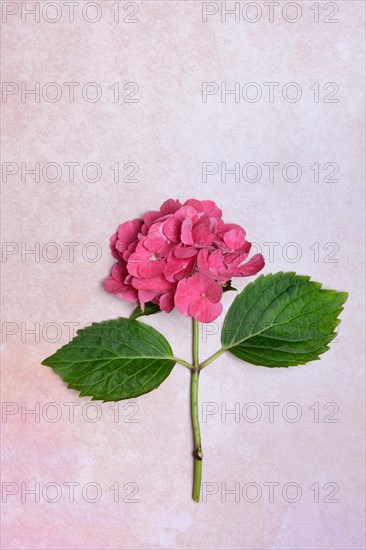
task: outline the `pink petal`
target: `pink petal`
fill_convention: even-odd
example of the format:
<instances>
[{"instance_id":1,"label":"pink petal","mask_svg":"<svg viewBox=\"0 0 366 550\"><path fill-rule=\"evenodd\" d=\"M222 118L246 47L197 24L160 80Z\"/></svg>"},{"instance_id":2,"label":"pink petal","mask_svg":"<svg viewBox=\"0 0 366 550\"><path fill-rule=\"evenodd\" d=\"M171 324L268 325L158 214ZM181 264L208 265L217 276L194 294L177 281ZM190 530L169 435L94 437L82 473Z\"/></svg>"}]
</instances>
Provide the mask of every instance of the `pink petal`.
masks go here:
<instances>
[{"instance_id":1,"label":"pink petal","mask_svg":"<svg viewBox=\"0 0 366 550\"><path fill-rule=\"evenodd\" d=\"M181 231L181 240L183 244L189 245L193 245L194 243L193 237L192 234L192 220L191 218L187 218L182 222Z\"/></svg>"},{"instance_id":2,"label":"pink petal","mask_svg":"<svg viewBox=\"0 0 366 550\"><path fill-rule=\"evenodd\" d=\"M196 210L192 207L188 205L184 206L183 205L180 209L175 212L174 217L175 217L180 220L183 221L188 218L193 219L191 220L196 221L198 219L198 215Z\"/></svg>"},{"instance_id":3,"label":"pink petal","mask_svg":"<svg viewBox=\"0 0 366 550\"><path fill-rule=\"evenodd\" d=\"M198 251L198 249L194 247L188 246L182 245L184 244L180 244L175 248L174 249L173 254L178 258L189 258L197 255Z\"/></svg>"},{"instance_id":4,"label":"pink petal","mask_svg":"<svg viewBox=\"0 0 366 550\"><path fill-rule=\"evenodd\" d=\"M113 293L122 292L122 291L125 287L123 286L125 285L111 276L109 277L103 281L104 289L108 292Z\"/></svg>"},{"instance_id":5,"label":"pink petal","mask_svg":"<svg viewBox=\"0 0 366 550\"><path fill-rule=\"evenodd\" d=\"M197 266L198 270L208 277L219 280L221 282L225 282L231 277L227 275L227 269L223 261L223 255L221 251L217 250L211 253L206 249L201 249L197 257Z\"/></svg>"},{"instance_id":6,"label":"pink petal","mask_svg":"<svg viewBox=\"0 0 366 550\"><path fill-rule=\"evenodd\" d=\"M152 225L149 230L147 236L143 238L143 243L146 248L152 252L159 256L163 256L167 254L174 246L163 232L164 222L157 222Z\"/></svg>"},{"instance_id":7,"label":"pink petal","mask_svg":"<svg viewBox=\"0 0 366 550\"><path fill-rule=\"evenodd\" d=\"M192 293L187 287L187 280L186 278L179 281L175 294L174 299L175 306L179 309L180 312L187 316L188 316L188 308L192 301L192 300L196 299L196 295Z\"/></svg>"},{"instance_id":8,"label":"pink petal","mask_svg":"<svg viewBox=\"0 0 366 550\"><path fill-rule=\"evenodd\" d=\"M141 290L138 290L138 300L139 300L142 311L144 311L144 307L147 302L151 301L156 297L157 293L155 291L143 290L145 289Z\"/></svg>"},{"instance_id":9,"label":"pink petal","mask_svg":"<svg viewBox=\"0 0 366 550\"><path fill-rule=\"evenodd\" d=\"M136 302L138 297L136 291L128 282L128 277L126 277L127 271L125 265L121 262L113 266L111 276L104 281L104 287L106 291L116 294L118 297L131 302Z\"/></svg>"},{"instance_id":10,"label":"pink petal","mask_svg":"<svg viewBox=\"0 0 366 550\"><path fill-rule=\"evenodd\" d=\"M116 244L118 236L116 231L110 238L110 247L112 254L114 258L119 259L120 256L118 251L116 248Z\"/></svg>"},{"instance_id":11,"label":"pink petal","mask_svg":"<svg viewBox=\"0 0 366 550\"><path fill-rule=\"evenodd\" d=\"M255 254L249 261L242 265L237 268L237 273L232 276L249 276L254 275L264 268L265 262L264 258L262 254Z\"/></svg>"},{"instance_id":12,"label":"pink petal","mask_svg":"<svg viewBox=\"0 0 366 550\"><path fill-rule=\"evenodd\" d=\"M159 300L159 307L164 311L169 313L170 312L174 309L174 294L173 292L170 292L162 294Z\"/></svg>"},{"instance_id":13,"label":"pink petal","mask_svg":"<svg viewBox=\"0 0 366 550\"><path fill-rule=\"evenodd\" d=\"M162 230L167 239L173 242L178 243L180 240L181 221L176 218L172 217L165 221L163 225L163 229Z\"/></svg>"},{"instance_id":14,"label":"pink petal","mask_svg":"<svg viewBox=\"0 0 366 550\"><path fill-rule=\"evenodd\" d=\"M161 217L161 215L160 211L150 211L146 213L145 212L143 219L144 223L148 229L149 227Z\"/></svg>"},{"instance_id":15,"label":"pink petal","mask_svg":"<svg viewBox=\"0 0 366 550\"><path fill-rule=\"evenodd\" d=\"M165 216L166 215L175 213L178 209L182 206L179 200L169 199L168 199L161 205L160 210L161 214Z\"/></svg>"},{"instance_id":16,"label":"pink petal","mask_svg":"<svg viewBox=\"0 0 366 550\"><path fill-rule=\"evenodd\" d=\"M228 249L233 250L237 250L242 248L245 242L245 231L239 226L237 226L225 232L223 239Z\"/></svg>"},{"instance_id":17,"label":"pink petal","mask_svg":"<svg viewBox=\"0 0 366 550\"><path fill-rule=\"evenodd\" d=\"M215 303L219 302L221 300L223 292L222 286L212 279L205 277L204 282L204 293L209 301Z\"/></svg>"},{"instance_id":18,"label":"pink petal","mask_svg":"<svg viewBox=\"0 0 366 550\"><path fill-rule=\"evenodd\" d=\"M213 243L216 237L210 230L210 219L205 215L193 225L192 232L193 243L199 245L204 245L202 246L208 245ZM185 243L188 244L193 244L191 243Z\"/></svg>"},{"instance_id":19,"label":"pink petal","mask_svg":"<svg viewBox=\"0 0 366 550\"><path fill-rule=\"evenodd\" d=\"M210 200L206 200L200 201L196 199L188 199L183 205L188 205L193 207L198 212L204 212L210 216L208 217L213 217L217 219L222 218L222 211L217 206L215 202Z\"/></svg>"},{"instance_id":20,"label":"pink petal","mask_svg":"<svg viewBox=\"0 0 366 550\"><path fill-rule=\"evenodd\" d=\"M133 290L125 291L120 293L116 293L116 295L117 297L129 302L137 302L138 300L138 294L136 290L132 289Z\"/></svg>"},{"instance_id":21,"label":"pink petal","mask_svg":"<svg viewBox=\"0 0 366 550\"><path fill-rule=\"evenodd\" d=\"M160 276L152 278L144 278L146 279L141 278L133 277L132 282L133 287L140 290L148 290L163 293L161 292L166 292L172 290L175 285L167 281L164 276Z\"/></svg>"},{"instance_id":22,"label":"pink petal","mask_svg":"<svg viewBox=\"0 0 366 550\"><path fill-rule=\"evenodd\" d=\"M150 278L158 276L163 272L166 260L157 258L154 253L146 248L144 244L147 237L143 237L139 242L135 252L129 257L127 265L128 272L135 277L141 277Z\"/></svg>"},{"instance_id":23,"label":"pink petal","mask_svg":"<svg viewBox=\"0 0 366 550\"><path fill-rule=\"evenodd\" d=\"M191 275L195 262L195 258L187 258L179 259L174 257L174 255L170 255L167 261L164 271L164 275L168 281L174 282L179 280L190 275Z\"/></svg>"},{"instance_id":24,"label":"pink petal","mask_svg":"<svg viewBox=\"0 0 366 550\"><path fill-rule=\"evenodd\" d=\"M208 323L213 321L222 313L223 307L221 303L213 303L208 300L203 298L189 305L188 311L189 315L199 322Z\"/></svg>"},{"instance_id":25,"label":"pink petal","mask_svg":"<svg viewBox=\"0 0 366 550\"><path fill-rule=\"evenodd\" d=\"M123 259L127 262L132 253L135 251L136 247L136 243L134 242L133 241L123 253Z\"/></svg>"},{"instance_id":26,"label":"pink petal","mask_svg":"<svg viewBox=\"0 0 366 550\"><path fill-rule=\"evenodd\" d=\"M202 274L197 272L192 276L186 279L186 283L187 287L191 293L192 299L196 300L200 298L200 294L205 291L205 283L206 277Z\"/></svg>"},{"instance_id":27,"label":"pink petal","mask_svg":"<svg viewBox=\"0 0 366 550\"><path fill-rule=\"evenodd\" d=\"M127 249L130 244L134 242L137 244L138 238L138 233L140 232L142 224L142 220L138 218L133 219L135 220L128 221L120 225L117 232L117 238L116 247L119 252L122 253Z\"/></svg>"}]
</instances>

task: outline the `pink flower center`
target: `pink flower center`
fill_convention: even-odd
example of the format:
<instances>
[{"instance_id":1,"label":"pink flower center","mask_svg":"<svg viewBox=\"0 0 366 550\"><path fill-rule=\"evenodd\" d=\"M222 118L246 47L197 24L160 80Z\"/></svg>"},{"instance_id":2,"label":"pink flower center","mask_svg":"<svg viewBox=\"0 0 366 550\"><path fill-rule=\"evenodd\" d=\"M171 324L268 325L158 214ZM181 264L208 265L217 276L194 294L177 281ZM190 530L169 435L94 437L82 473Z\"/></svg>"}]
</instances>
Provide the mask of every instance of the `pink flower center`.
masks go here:
<instances>
[{"instance_id":1,"label":"pink flower center","mask_svg":"<svg viewBox=\"0 0 366 550\"><path fill-rule=\"evenodd\" d=\"M206 296L205 292L202 292L201 295L202 299L203 298Z\"/></svg>"}]
</instances>

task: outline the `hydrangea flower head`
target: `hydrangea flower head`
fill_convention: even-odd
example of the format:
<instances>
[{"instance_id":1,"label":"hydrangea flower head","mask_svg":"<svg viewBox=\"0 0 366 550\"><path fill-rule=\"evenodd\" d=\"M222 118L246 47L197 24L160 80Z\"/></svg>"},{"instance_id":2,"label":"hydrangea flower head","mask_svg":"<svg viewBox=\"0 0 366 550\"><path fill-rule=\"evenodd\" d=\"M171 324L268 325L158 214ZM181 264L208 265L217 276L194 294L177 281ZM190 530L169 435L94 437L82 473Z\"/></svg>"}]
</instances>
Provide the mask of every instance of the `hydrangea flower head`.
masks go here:
<instances>
[{"instance_id":1,"label":"hydrangea flower head","mask_svg":"<svg viewBox=\"0 0 366 550\"><path fill-rule=\"evenodd\" d=\"M104 282L105 289L130 302L138 302L143 310L146 302L153 302L166 312L172 311L175 307L183 314L205 323L214 321L222 311L221 299L224 286L234 277L242 277L256 275L264 266L264 259L261 253L248 258L252 243L247 241L244 229L240 225L224 223L221 211L213 201L190 199L183 204L178 200L169 199L163 203L158 211L149 211L141 218L136 218L121 224L110 240L111 252L117 262L112 269L111 275Z\"/></svg>"}]
</instances>

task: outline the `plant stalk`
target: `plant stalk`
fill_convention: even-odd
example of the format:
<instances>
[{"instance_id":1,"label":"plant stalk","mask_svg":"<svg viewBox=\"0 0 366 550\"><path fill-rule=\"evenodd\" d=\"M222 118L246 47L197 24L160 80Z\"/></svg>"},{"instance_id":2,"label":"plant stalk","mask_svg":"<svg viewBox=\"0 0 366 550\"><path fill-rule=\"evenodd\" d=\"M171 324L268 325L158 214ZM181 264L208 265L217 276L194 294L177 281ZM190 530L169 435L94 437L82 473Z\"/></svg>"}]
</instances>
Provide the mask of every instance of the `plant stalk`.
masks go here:
<instances>
[{"instance_id":1,"label":"plant stalk","mask_svg":"<svg viewBox=\"0 0 366 550\"><path fill-rule=\"evenodd\" d=\"M200 366L200 370L204 368L212 362L214 361L224 353L225 353L226 349L225 348L221 348L207 359L203 362L202 362Z\"/></svg>"},{"instance_id":2,"label":"plant stalk","mask_svg":"<svg viewBox=\"0 0 366 550\"><path fill-rule=\"evenodd\" d=\"M200 496L202 473L202 460L203 456L201 444L200 426L199 422L198 405L198 399L199 367L199 325L197 321L193 319L193 368L191 372L191 415L194 439L194 470L193 493L193 500L198 503L200 500Z\"/></svg>"}]
</instances>

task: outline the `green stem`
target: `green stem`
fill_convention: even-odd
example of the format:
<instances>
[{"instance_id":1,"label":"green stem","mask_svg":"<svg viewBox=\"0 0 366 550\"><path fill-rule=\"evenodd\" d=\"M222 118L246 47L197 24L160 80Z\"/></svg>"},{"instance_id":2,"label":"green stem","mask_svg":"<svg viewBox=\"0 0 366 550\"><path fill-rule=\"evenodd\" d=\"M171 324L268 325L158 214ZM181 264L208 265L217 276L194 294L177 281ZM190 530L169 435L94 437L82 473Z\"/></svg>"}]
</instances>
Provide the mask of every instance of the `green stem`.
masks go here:
<instances>
[{"instance_id":1,"label":"green stem","mask_svg":"<svg viewBox=\"0 0 366 550\"><path fill-rule=\"evenodd\" d=\"M194 367L192 365L185 361L179 358L173 357L176 363L180 364L192 370Z\"/></svg>"},{"instance_id":2,"label":"green stem","mask_svg":"<svg viewBox=\"0 0 366 550\"><path fill-rule=\"evenodd\" d=\"M194 441L194 472L193 495L193 500L198 503L200 499L200 494L202 474L202 460L203 456L202 452L200 430L198 408L198 392L199 374L200 370L199 365L199 325L197 321L193 319L193 368L191 374L191 413Z\"/></svg>"},{"instance_id":3,"label":"green stem","mask_svg":"<svg viewBox=\"0 0 366 550\"><path fill-rule=\"evenodd\" d=\"M194 319L192 319L193 323L193 365L195 369L198 369L199 365L199 322Z\"/></svg>"},{"instance_id":4,"label":"green stem","mask_svg":"<svg viewBox=\"0 0 366 550\"><path fill-rule=\"evenodd\" d=\"M200 368L201 369L202 369L208 365L222 355L226 350L227 349L221 348L211 356L203 362L201 363Z\"/></svg>"}]
</instances>

